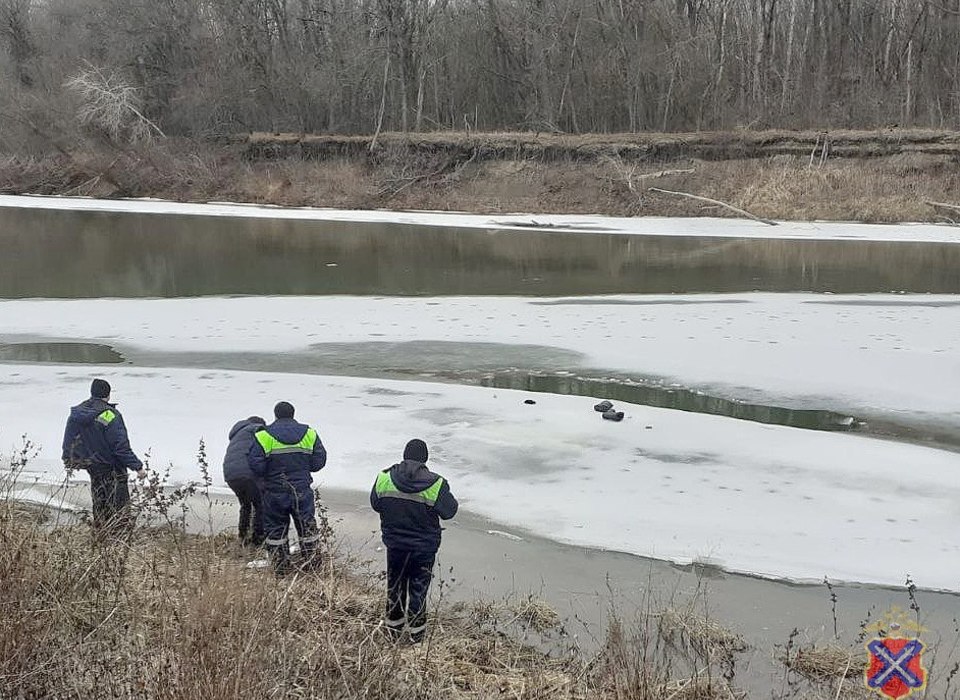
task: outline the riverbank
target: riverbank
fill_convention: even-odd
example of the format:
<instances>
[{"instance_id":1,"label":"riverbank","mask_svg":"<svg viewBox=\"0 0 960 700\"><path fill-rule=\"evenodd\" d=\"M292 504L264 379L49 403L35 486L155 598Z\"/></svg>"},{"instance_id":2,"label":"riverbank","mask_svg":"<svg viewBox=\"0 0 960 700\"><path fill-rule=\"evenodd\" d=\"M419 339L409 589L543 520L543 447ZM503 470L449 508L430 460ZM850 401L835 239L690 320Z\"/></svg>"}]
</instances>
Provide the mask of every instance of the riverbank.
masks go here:
<instances>
[{"instance_id":1,"label":"riverbank","mask_svg":"<svg viewBox=\"0 0 960 700\"><path fill-rule=\"evenodd\" d=\"M733 686L750 697L783 697L801 687L807 697L834 696L842 669L813 681L787 670L780 659L787 650L828 650L851 663L851 677L845 684L844 697L855 697L864 651L857 639L864 625L881 617L894 605L907 610L914 601L926 631L923 636L937 653L931 668L932 683L939 687L949 667L956 636L952 620L960 613L960 597L921 590L912 594L904 587L798 585L725 573L709 566L676 567L656 560L560 544L464 511L446 526L433 598L443 626L447 612L483 604L489 609L539 611L541 623L555 621L539 631L528 624L512 628L541 649L566 659L562 650L576 649L578 654L599 664L610 649L611 636L632 645L644 629L651 642L670 631L659 627L665 611L682 611L689 627L707 624L718 638L740 642L713 658L721 666L732 660ZM349 575L368 584L364 596L378 598L380 584L375 581L383 566L377 520L361 491L322 488L321 500L331 533L325 544L337 562L349 568ZM185 524L190 532L206 536L224 533L210 549L220 557L229 556L236 568L236 552L230 544L235 508L232 496L214 488L209 497L201 491L186 498ZM88 507L87 484L75 483L64 492L48 486L32 486L27 496L60 507ZM704 669L703 660L691 659L673 650L674 671ZM556 689L539 696L534 685L515 697L576 697ZM649 677L657 677L668 659L652 654ZM318 594L295 586L290 593L315 601ZM648 697L640 686L630 694L598 697ZM376 604L370 600L369 624L375 624ZM638 650L619 648L626 659ZM564 634L540 634L563 627ZM714 691L727 698L722 686Z\"/></svg>"},{"instance_id":2,"label":"riverbank","mask_svg":"<svg viewBox=\"0 0 960 700\"><path fill-rule=\"evenodd\" d=\"M955 163L960 153L960 140L954 132L884 130L867 132L762 132L564 136L548 134L383 134L379 138L256 134L200 143L169 139L148 146L117 148L91 144L61 147L52 153L0 156L0 194L48 194L102 197L149 197L195 202L223 200L264 204L362 209L445 210L491 214L508 212L594 214L629 216L725 216L731 213L719 205L649 190L679 191L723 201L769 219L885 222L951 222L960 217L957 210L928 203L953 203L960 181Z\"/></svg>"},{"instance_id":3,"label":"riverbank","mask_svg":"<svg viewBox=\"0 0 960 700\"><path fill-rule=\"evenodd\" d=\"M514 606L481 602L436 610L426 642L417 646L391 640L380 626L383 597L380 583L347 558L326 553L321 569L277 580L269 571L248 568L230 538L190 534L177 521L178 495L156 493L137 499L134 512L152 526L137 528L130 537L93 542L86 524L55 524L56 515L4 497L0 502L0 597L6 626L0 644L0 696L7 698L252 698L275 697L372 698L617 698L640 697L618 691L620 672L631 675L630 666L601 651L592 670L573 652L549 656L523 640L532 634L557 632L553 616L535 603ZM695 677L683 682L664 677L644 687L643 696L659 695L686 685L706 689L705 697L715 697L726 684L718 679L709 686Z\"/></svg>"}]
</instances>

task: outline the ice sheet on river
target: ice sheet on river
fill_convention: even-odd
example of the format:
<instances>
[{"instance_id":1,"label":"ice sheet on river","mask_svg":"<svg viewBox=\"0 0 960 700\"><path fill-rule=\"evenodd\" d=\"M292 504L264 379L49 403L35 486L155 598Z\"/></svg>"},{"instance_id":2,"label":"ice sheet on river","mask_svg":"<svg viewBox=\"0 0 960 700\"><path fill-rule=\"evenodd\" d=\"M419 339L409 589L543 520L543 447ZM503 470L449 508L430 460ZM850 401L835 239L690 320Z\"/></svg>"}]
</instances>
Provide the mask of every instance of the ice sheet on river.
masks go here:
<instances>
[{"instance_id":1,"label":"ice sheet on river","mask_svg":"<svg viewBox=\"0 0 960 700\"><path fill-rule=\"evenodd\" d=\"M686 562L705 558L734 570L802 579L830 578L897 584L912 576L919 586L960 590L960 459L953 453L847 435L806 431L648 407L624 406L628 416L622 424L604 421L592 409L593 399L449 385L334 377L176 369L151 371L126 367L4 365L0 393L0 444L7 453L25 433L43 446L38 466L59 477L59 447L68 406L86 397L90 378L98 373L112 381L137 451L149 450L154 468L172 463L174 479L199 479L195 465L198 441L203 437L215 474L233 420L253 413L268 414L276 399L292 400L300 418L319 426L331 456L319 484L368 490L377 470L392 463L409 437L420 436L431 444L432 464L450 478L465 507L500 521L567 542ZM536 405L522 404L533 395Z\"/></svg>"},{"instance_id":2,"label":"ice sheet on river","mask_svg":"<svg viewBox=\"0 0 960 700\"><path fill-rule=\"evenodd\" d=\"M664 377L688 386L706 387L732 398L837 410L926 414L960 425L960 296L752 294L655 295L556 299L489 297L393 298L344 297L207 298L162 300L0 300L0 342L32 335L172 352L275 353L308 349L312 344L423 341L551 346L583 354L580 367Z\"/></svg>"},{"instance_id":3,"label":"ice sheet on river","mask_svg":"<svg viewBox=\"0 0 960 700\"><path fill-rule=\"evenodd\" d=\"M37 208L82 211L130 212L200 216L214 216L332 221L400 223L421 226L440 226L494 229L599 231L632 235L661 235L750 238L787 238L816 240L835 239L895 241L960 242L960 231L950 225L904 224L893 225L825 222L785 222L772 226L751 220L720 218L617 217L594 215L506 214L471 214L455 212L356 210L280 207L218 202L202 204L182 203L151 199L129 200L108 200L67 197L0 195L0 207Z\"/></svg>"}]
</instances>

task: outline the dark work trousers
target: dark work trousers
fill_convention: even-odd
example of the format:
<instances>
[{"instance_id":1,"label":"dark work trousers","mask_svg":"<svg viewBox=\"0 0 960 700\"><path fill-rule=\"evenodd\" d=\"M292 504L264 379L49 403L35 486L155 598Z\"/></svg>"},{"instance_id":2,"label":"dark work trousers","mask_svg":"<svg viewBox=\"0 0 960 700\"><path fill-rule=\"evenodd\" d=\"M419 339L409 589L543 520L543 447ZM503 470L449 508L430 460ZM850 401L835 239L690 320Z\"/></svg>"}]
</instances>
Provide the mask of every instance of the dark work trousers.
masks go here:
<instances>
[{"instance_id":1,"label":"dark work trousers","mask_svg":"<svg viewBox=\"0 0 960 700\"><path fill-rule=\"evenodd\" d=\"M87 469L91 480L92 512L94 525L99 531L128 529L132 524L129 511L130 494L128 484L127 470L103 466L92 466Z\"/></svg>"},{"instance_id":2,"label":"dark work trousers","mask_svg":"<svg viewBox=\"0 0 960 700\"><path fill-rule=\"evenodd\" d=\"M388 548L387 553L387 592L386 625L391 634L398 637L406 623L413 642L421 642L426 632L427 612L427 601L436 554Z\"/></svg>"},{"instance_id":3,"label":"dark work trousers","mask_svg":"<svg viewBox=\"0 0 960 700\"><path fill-rule=\"evenodd\" d=\"M240 506L238 529L239 537L242 544L251 544L258 546L262 544L264 539L264 525L262 496L260 488L256 480L251 477L228 480L227 484L238 498Z\"/></svg>"},{"instance_id":4,"label":"dark work trousers","mask_svg":"<svg viewBox=\"0 0 960 700\"><path fill-rule=\"evenodd\" d=\"M267 484L263 491L265 543L278 575L286 573L290 570L290 559L288 533L291 518L299 538L301 556L306 566L313 567L320 565L318 551L320 536L315 519L315 502L313 492L308 484Z\"/></svg>"}]
</instances>

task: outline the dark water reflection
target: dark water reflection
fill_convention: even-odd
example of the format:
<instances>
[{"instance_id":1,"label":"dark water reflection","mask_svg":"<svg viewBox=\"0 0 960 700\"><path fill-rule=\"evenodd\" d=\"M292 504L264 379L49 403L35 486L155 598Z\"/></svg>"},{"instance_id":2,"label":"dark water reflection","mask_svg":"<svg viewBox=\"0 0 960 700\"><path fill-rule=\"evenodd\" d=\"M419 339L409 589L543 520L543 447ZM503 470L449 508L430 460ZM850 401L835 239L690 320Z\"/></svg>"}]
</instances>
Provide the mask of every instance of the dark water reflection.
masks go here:
<instances>
[{"instance_id":1,"label":"dark water reflection","mask_svg":"<svg viewBox=\"0 0 960 700\"><path fill-rule=\"evenodd\" d=\"M960 451L960 428L950 425L917 424L913 421L853 415L824 408L787 407L712 394L702 390L663 383L655 378L627 375L605 375L604 371L582 367L575 374L567 368L582 366L584 358L580 353L548 346L436 341L335 343L314 344L307 352L261 353L156 352L129 347L121 352L105 344L32 340L28 342L0 343L0 362L109 364L122 362L143 367L184 367L208 369L245 370L435 381L552 394L571 395L699 413L812 430L849 431Z\"/></svg>"},{"instance_id":2,"label":"dark water reflection","mask_svg":"<svg viewBox=\"0 0 960 700\"><path fill-rule=\"evenodd\" d=\"M427 227L405 224L363 223L185 215L0 208L0 297L166 297L233 294L536 295L766 291L869 292L894 291L960 293L960 246L942 243L881 242L852 240L788 240L626 235L599 231L544 231Z\"/></svg>"},{"instance_id":3,"label":"dark water reflection","mask_svg":"<svg viewBox=\"0 0 960 700\"><path fill-rule=\"evenodd\" d=\"M629 380L604 379L518 371L487 373L475 379L475 383L489 387L516 389L546 393L598 397L614 401L729 417L763 423L818 430L845 431L858 429L865 423L848 414L824 410L797 409L743 402L710 395L686 388L651 385Z\"/></svg>"},{"instance_id":4,"label":"dark water reflection","mask_svg":"<svg viewBox=\"0 0 960 700\"><path fill-rule=\"evenodd\" d=\"M95 343L71 342L25 342L0 344L0 361L7 362L56 363L78 363L103 364L122 363L124 359L122 355L109 346Z\"/></svg>"}]
</instances>

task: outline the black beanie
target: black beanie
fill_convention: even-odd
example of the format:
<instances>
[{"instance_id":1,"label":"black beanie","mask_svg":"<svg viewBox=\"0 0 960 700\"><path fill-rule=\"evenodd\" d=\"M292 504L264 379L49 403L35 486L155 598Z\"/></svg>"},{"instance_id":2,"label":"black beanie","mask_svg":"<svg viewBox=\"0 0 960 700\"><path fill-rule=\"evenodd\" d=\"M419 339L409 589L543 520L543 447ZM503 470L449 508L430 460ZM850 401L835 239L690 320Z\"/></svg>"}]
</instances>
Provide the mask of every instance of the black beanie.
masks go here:
<instances>
[{"instance_id":1,"label":"black beanie","mask_svg":"<svg viewBox=\"0 0 960 700\"><path fill-rule=\"evenodd\" d=\"M426 463L428 459L428 449L426 444L423 440L417 439L413 439L408 442L404 450L403 459L422 463Z\"/></svg>"},{"instance_id":2,"label":"black beanie","mask_svg":"<svg viewBox=\"0 0 960 700\"><path fill-rule=\"evenodd\" d=\"M294 416L295 410L292 404L286 401L282 401L277 403L274 409L274 414L277 419L292 419Z\"/></svg>"},{"instance_id":3,"label":"black beanie","mask_svg":"<svg viewBox=\"0 0 960 700\"><path fill-rule=\"evenodd\" d=\"M90 392L92 398L107 399L111 393L111 387L108 382L99 378L97 378L92 381Z\"/></svg>"}]
</instances>

